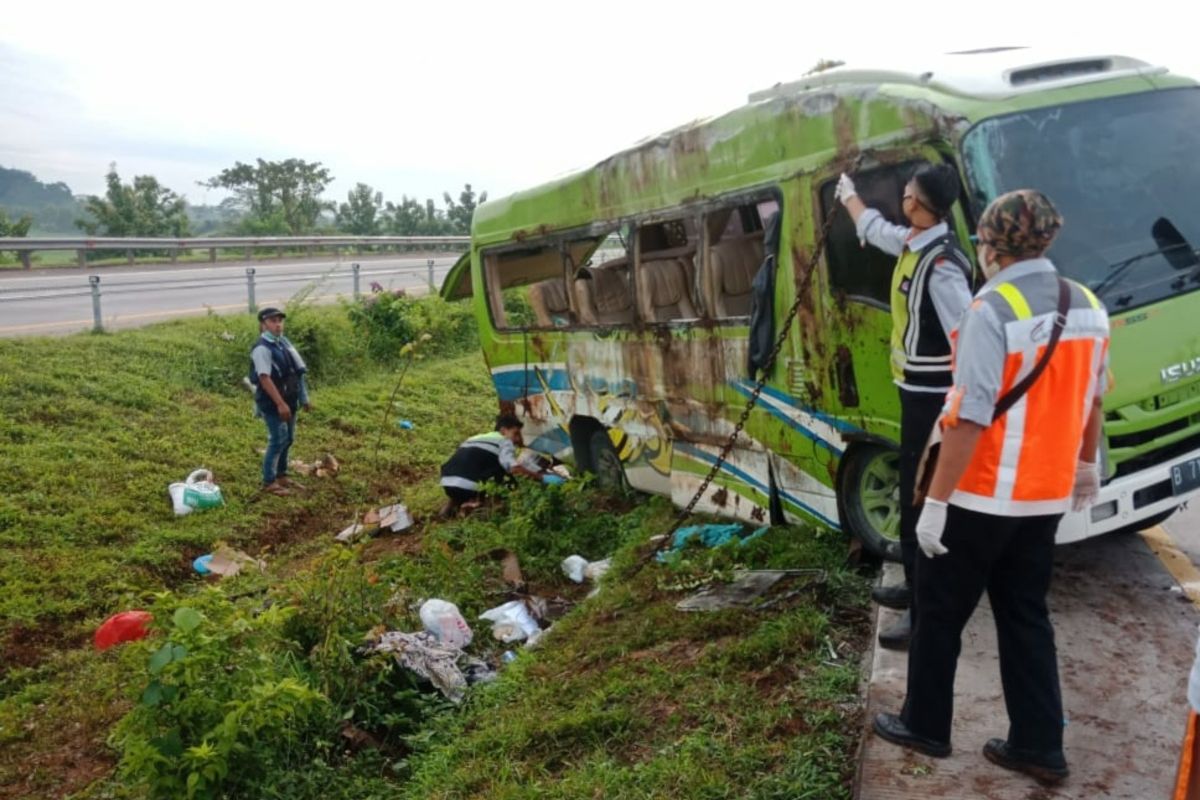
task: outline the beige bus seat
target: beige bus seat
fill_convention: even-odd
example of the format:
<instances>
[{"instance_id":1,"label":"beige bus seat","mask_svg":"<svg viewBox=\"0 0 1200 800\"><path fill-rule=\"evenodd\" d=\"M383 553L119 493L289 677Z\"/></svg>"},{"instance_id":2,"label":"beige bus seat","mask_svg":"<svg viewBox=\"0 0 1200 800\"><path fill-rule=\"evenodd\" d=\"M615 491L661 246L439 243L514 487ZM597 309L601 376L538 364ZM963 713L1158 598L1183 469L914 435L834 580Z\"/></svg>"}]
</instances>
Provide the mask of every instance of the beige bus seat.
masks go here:
<instances>
[{"instance_id":1,"label":"beige bus seat","mask_svg":"<svg viewBox=\"0 0 1200 800\"><path fill-rule=\"evenodd\" d=\"M649 322L661 322L683 319L695 319L697 315L691 296L691 289L685 257L680 257L646 260L639 265L639 302L642 318Z\"/></svg>"},{"instance_id":2,"label":"beige bus seat","mask_svg":"<svg viewBox=\"0 0 1200 800\"><path fill-rule=\"evenodd\" d=\"M597 325L632 324L634 317L631 287L629 283L627 259L622 258L593 267L582 267L577 271L574 283L581 319L584 324Z\"/></svg>"},{"instance_id":3,"label":"beige bus seat","mask_svg":"<svg viewBox=\"0 0 1200 800\"><path fill-rule=\"evenodd\" d=\"M560 278L551 278L529 286L529 301L534 312L538 327L547 328L567 326L574 323L565 282Z\"/></svg>"},{"instance_id":4,"label":"beige bus seat","mask_svg":"<svg viewBox=\"0 0 1200 800\"><path fill-rule=\"evenodd\" d=\"M763 233L759 233L724 239L711 247L710 255L715 293L715 315L720 318L750 315L752 307L752 282L763 260Z\"/></svg>"}]
</instances>

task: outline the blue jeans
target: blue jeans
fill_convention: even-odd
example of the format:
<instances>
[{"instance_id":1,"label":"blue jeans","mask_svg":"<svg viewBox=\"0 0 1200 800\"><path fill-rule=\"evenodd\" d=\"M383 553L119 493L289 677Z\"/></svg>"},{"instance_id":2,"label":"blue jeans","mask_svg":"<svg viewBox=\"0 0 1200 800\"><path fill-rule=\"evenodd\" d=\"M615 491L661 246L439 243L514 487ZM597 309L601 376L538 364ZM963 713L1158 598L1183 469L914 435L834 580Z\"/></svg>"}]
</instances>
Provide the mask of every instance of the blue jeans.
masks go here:
<instances>
[{"instance_id":1,"label":"blue jeans","mask_svg":"<svg viewBox=\"0 0 1200 800\"><path fill-rule=\"evenodd\" d=\"M288 463L288 451L294 439L296 410L292 411L291 421L284 422L275 408L261 410L268 433L268 443L262 467L263 485L271 484L279 477L286 476Z\"/></svg>"}]
</instances>

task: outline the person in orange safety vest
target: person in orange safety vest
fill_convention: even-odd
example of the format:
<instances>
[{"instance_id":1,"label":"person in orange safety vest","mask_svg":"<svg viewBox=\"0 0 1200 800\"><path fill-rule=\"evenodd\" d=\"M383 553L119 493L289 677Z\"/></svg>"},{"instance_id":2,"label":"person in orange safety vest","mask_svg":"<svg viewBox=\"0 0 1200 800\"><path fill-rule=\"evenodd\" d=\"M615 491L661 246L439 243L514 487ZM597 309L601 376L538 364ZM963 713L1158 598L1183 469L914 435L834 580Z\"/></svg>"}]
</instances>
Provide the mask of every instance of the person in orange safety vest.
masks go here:
<instances>
[{"instance_id":1,"label":"person in orange safety vest","mask_svg":"<svg viewBox=\"0 0 1200 800\"><path fill-rule=\"evenodd\" d=\"M1086 508L1095 499L1100 483L1097 456L1102 424L1101 398L1106 389L1109 328L1106 311L1089 289L1061 278L1045 254L1063 224L1049 198L1034 190L1020 190L997 197L979 218L979 262L988 280L975 297L954 334L953 384L939 420L940 448L916 531L922 555L916 574L916 616L909 655L906 699L900 714L880 713L874 720L875 733L887 740L939 758L950 755L954 680L963 629L986 589L995 618L1003 692L1010 722L1006 738L991 739L982 750L986 758L1002 767L1023 772L1046 784L1058 783L1069 775L1063 748L1063 715L1054 634L1046 603L1056 529L1064 512Z\"/></svg>"}]
</instances>

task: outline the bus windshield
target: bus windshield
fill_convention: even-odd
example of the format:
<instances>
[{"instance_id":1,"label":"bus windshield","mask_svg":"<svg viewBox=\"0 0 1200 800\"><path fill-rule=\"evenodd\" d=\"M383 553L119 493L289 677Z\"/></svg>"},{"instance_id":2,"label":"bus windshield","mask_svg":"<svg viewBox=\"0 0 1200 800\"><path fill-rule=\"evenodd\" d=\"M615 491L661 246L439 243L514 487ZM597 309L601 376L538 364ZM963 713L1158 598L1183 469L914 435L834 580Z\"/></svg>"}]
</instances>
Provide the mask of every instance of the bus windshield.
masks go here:
<instances>
[{"instance_id":1,"label":"bus windshield","mask_svg":"<svg viewBox=\"0 0 1200 800\"><path fill-rule=\"evenodd\" d=\"M963 154L976 218L994 197L1017 188L1036 188L1049 196L1065 219L1064 227L1048 255L1064 275L1091 286L1114 313L1200 288L1200 108L1200 88L1148 92L1038 109L983 121L970 131L963 141Z\"/></svg>"}]
</instances>

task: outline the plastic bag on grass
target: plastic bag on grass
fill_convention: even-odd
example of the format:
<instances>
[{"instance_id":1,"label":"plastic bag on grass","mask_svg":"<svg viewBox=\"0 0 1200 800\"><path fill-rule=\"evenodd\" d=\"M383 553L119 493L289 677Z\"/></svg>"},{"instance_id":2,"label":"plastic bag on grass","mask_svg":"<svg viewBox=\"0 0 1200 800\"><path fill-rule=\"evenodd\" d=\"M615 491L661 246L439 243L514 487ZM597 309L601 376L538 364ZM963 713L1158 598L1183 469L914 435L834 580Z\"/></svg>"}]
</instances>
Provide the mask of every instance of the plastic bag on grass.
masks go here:
<instances>
[{"instance_id":1,"label":"plastic bag on grass","mask_svg":"<svg viewBox=\"0 0 1200 800\"><path fill-rule=\"evenodd\" d=\"M460 649L469 645L474 637L472 631L455 604L437 598L428 600L420 607L419 616L426 631L436 637L442 645Z\"/></svg>"},{"instance_id":2,"label":"plastic bag on grass","mask_svg":"<svg viewBox=\"0 0 1200 800\"><path fill-rule=\"evenodd\" d=\"M220 488L215 484L211 471L200 467L188 475L184 482L169 484L168 492L172 502L174 513L178 516L184 516L195 510L201 510L215 507L225 504Z\"/></svg>"}]
</instances>

